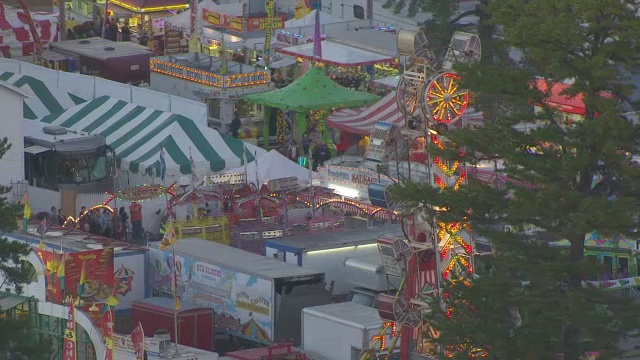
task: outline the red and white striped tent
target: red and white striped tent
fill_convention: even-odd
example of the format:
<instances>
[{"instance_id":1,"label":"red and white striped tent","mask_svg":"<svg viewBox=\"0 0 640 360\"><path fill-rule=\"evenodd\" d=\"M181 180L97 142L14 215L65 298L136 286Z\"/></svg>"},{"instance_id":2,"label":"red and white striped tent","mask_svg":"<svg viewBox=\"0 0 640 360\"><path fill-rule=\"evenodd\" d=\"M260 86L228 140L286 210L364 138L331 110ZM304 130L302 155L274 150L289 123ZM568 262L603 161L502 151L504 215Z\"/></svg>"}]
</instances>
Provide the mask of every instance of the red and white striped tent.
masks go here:
<instances>
[{"instance_id":1,"label":"red and white striped tent","mask_svg":"<svg viewBox=\"0 0 640 360\"><path fill-rule=\"evenodd\" d=\"M350 133L362 135L369 135L374 125L383 121L402 126L404 122L404 118L397 104L396 97L396 92L391 92L374 104L367 108L343 109L335 111L327 118L327 123L331 126Z\"/></svg>"},{"instance_id":2,"label":"red and white striped tent","mask_svg":"<svg viewBox=\"0 0 640 360\"><path fill-rule=\"evenodd\" d=\"M30 31L27 15L22 10L13 8L6 5L0 1L0 54L7 58L19 56L27 56L32 54L34 50L34 44L33 37ZM49 42L58 40L58 14L35 12L30 12L43 45L45 45Z\"/></svg>"}]
</instances>

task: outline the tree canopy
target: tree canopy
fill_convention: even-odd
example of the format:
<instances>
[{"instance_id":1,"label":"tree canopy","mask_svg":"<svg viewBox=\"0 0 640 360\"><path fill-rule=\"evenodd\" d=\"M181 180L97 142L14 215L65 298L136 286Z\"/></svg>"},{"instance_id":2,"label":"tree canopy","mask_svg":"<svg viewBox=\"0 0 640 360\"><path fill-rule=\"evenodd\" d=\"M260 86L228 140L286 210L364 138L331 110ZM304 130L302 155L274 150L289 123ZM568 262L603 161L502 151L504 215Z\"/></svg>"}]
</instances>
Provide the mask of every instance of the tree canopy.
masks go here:
<instances>
[{"instance_id":1,"label":"tree canopy","mask_svg":"<svg viewBox=\"0 0 640 360\"><path fill-rule=\"evenodd\" d=\"M462 86L475 93L473 107L484 112L485 125L481 128L452 131L447 135L451 142L466 150L461 157L459 151L446 153L434 147L428 150L447 159L465 161L469 171L480 165L492 167L495 173L493 179L507 179L502 182L483 182L470 177L467 185L456 191L407 182L394 190L395 199L423 206L428 216L452 221L467 218L476 236L489 238L494 246L493 271L477 278L469 288L458 283L446 285L445 292L449 295L444 310L437 306L427 319L442 334L436 341L445 349L447 345L467 343L467 350L455 352L454 357L467 359L471 347L488 349L488 359L518 360L549 359L564 353L564 360L577 360L587 351L603 352L599 359L609 358L625 334L640 327L638 313L627 296L583 286L583 281L591 278L602 269L584 259L584 239L595 229L604 237L619 235L636 238L640 211L640 169L631 161L638 152L638 128L620 115L631 94L632 87L626 75L636 70L640 56L640 23L638 6L634 1L614 0L493 0L486 3L483 29L500 29L492 36L490 53L483 51L483 60L478 64L455 67L462 78ZM564 83L569 85L560 95L585 104L581 119L570 117L544 100L552 97L553 84ZM499 231L504 224L535 226L540 231L512 233ZM567 239L571 245L566 251L548 248L548 239ZM544 86L532 86L538 76ZM531 111L535 104L541 111Z\"/></svg>"},{"instance_id":2,"label":"tree canopy","mask_svg":"<svg viewBox=\"0 0 640 360\"><path fill-rule=\"evenodd\" d=\"M0 359L6 354L8 359L25 360L45 360L50 358L50 348L48 340L39 335L29 319L5 317L0 317ZM0 237L0 277L1 281L0 288L8 287L12 288L13 293L21 294L23 290L23 285L29 283L33 274L33 267L25 262L24 258L32 251L28 245L10 241L5 237ZM6 195L11 190L7 186L0 186L0 235L17 229L16 214L20 212L20 207L9 202ZM4 156L11 145L6 137L0 140L0 159ZM0 309L4 311L9 309Z\"/></svg>"}]
</instances>

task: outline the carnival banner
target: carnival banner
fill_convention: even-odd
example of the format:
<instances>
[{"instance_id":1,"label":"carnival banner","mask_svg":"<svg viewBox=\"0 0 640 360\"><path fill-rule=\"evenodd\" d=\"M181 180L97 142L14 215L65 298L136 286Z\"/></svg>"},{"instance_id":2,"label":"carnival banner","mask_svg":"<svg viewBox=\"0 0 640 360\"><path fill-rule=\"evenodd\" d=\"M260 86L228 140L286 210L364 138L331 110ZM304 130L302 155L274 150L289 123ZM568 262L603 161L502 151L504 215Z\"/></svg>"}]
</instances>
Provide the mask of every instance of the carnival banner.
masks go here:
<instances>
[{"instance_id":1,"label":"carnival banner","mask_svg":"<svg viewBox=\"0 0 640 360\"><path fill-rule=\"evenodd\" d=\"M68 295L78 299L80 306L89 305L93 303L101 303L107 300L113 294L114 282L113 248L105 248L103 249L61 254L54 251L37 249L38 253L45 265L45 276L47 284L46 301L62 305Z\"/></svg>"},{"instance_id":2,"label":"carnival banner","mask_svg":"<svg viewBox=\"0 0 640 360\"><path fill-rule=\"evenodd\" d=\"M63 360L77 360L76 337L76 323L74 301L71 296L69 299L69 306L68 315L63 343Z\"/></svg>"},{"instance_id":3,"label":"carnival banner","mask_svg":"<svg viewBox=\"0 0 640 360\"><path fill-rule=\"evenodd\" d=\"M135 360L143 360L144 358L145 339L144 334L144 330L140 322L134 329L131 334L131 341L132 341L135 354Z\"/></svg>"},{"instance_id":4,"label":"carnival banner","mask_svg":"<svg viewBox=\"0 0 640 360\"><path fill-rule=\"evenodd\" d=\"M102 328L103 336L105 343L105 360L113 360L113 324L112 311L109 305L104 305L103 309L104 313L102 317Z\"/></svg>"}]
</instances>

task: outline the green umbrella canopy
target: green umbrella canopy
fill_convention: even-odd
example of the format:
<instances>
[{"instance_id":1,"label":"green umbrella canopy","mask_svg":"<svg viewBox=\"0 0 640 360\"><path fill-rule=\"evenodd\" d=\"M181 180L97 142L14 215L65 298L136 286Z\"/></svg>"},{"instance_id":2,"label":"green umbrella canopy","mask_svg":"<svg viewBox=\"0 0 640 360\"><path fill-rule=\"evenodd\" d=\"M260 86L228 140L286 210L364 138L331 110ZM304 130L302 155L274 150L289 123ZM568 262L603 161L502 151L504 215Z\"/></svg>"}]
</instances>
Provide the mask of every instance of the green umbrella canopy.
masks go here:
<instances>
[{"instance_id":1,"label":"green umbrella canopy","mask_svg":"<svg viewBox=\"0 0 640 360\"><path fill-rule=\"evenodd\" d=\"M378 96L364 92L357 91L346 88L339 85L332 80L320 70L316 68L312 68L306 72L292 83L281 89L250 95L245 98L251 102L285 110L289 110L300 112L315 110L325 110L347 108L361 107L375 103L379 98Z\"/></svg>"}]
</instances>

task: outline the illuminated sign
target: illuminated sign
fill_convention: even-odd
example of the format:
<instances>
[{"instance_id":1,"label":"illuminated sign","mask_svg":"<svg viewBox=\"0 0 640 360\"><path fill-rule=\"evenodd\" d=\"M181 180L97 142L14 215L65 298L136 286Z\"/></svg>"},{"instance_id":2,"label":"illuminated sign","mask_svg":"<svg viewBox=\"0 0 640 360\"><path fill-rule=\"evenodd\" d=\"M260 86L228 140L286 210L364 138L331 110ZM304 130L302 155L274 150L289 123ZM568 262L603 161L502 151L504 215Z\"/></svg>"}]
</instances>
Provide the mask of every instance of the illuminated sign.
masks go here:
<instances>
[{"instance_id":1,"label":"illuminated sign","mask_svg":"<svg viewBox=\"0 0 640 360\"><path fill-rule=\"evenodd\" d=\"M222 87L223 76L209 72L182 66L173 63L157 60L150 60L150 71L156 72L167 75L211 86L218 87Z\"/></svg>"},{"instance_id":2,"label":"illuminated sign","mask_svg":"<svg viewBox=\"0 0 640 360\"><path fill-rule=\"evenodd\" d=\"M182 79L199 83L213 87L224 88L233 88L255 86L268 84L270 81L270 75L264 71L223 76L209 72L191 68L159 60L150 60L150 70L162 74L177 77Z\"/></svg>"},{"instance_id":3,"label":"illuminated sign","mask_svg":"<svg viewBox=\"0 0 640 360\"><path fill-rule=\"evenodd\" d=\"M364 188L373 183L378 183L387 184L393 182L390 178L384 175L379 175L375 172L367 169L357 168L352 168L333 166L327 166L319 170L320 175L325 181L329 183L350 185L359 188Z\"/></svg>"},{"instance_id":4,"label":"illuminated sign","mask_svg":"<svg viewBox=\"0 0 640 360\"><path fill-rule=\"evenodd\" d=\"M256 17L254 18L249 18L247 21L247 32L263 31L267 30L269 22L269 17ZM276 16L272 18L273 26L272 24L272 29L281 29L285 27L284 23L286 18L280 16Z\"/></svg>"},{"instance_id":5,"label":"illuminated sign","mask_svg":"<svg viewBox=\"0 0 640 360\"><path fill-rule=\"evenodd\" d=\"M235 75L225 76L225 83L226 87L240 87L257 85L269 83L270 79L270 75L265 72L254 72L252 73L248 73Z\"/></svg>"}]
</instances>

